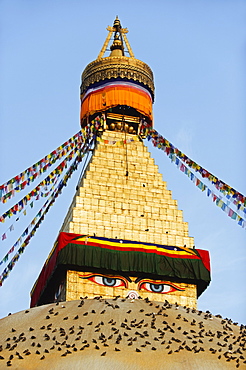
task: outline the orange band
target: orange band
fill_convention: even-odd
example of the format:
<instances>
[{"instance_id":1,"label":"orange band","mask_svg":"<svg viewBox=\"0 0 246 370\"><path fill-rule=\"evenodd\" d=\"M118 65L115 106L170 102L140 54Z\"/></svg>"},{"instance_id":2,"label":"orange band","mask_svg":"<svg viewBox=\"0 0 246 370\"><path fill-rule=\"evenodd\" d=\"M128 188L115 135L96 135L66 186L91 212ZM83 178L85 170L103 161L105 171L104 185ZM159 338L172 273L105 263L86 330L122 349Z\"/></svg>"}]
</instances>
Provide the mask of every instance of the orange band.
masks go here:
<instances>
[{"instance_id":1,"label":"orange band","mask_svg":"<svg viewBox=\"0 0 246 370\"><path fill-rule=\"evenodd\" d=\"M108 109L118 105L126 105L134 108L138 111L152 120L152 102L151 98L148 94L143 91L127 86L122 86L118 86L110 87L109 86L94 92L86 96L85 98L81 97L83 101L81 107L81 119L96 112Z\"/></svg>"}]
</instances>

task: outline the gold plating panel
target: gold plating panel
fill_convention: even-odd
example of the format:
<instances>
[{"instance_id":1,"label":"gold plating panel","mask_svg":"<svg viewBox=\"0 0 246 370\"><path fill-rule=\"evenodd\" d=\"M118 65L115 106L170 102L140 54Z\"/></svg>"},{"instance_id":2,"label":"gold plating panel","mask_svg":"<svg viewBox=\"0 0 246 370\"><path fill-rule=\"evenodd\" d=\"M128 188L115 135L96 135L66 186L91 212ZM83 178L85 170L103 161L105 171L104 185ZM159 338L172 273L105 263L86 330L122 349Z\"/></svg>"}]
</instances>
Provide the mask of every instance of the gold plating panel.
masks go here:
<instances>
[{"instance_id":1,"label":"gold plating panel","mask_svg":"<svg viewBox=\"0 0 246 370\"><path fill-rule=\"evenodd\" d=\"M177 201L172 198L171 191L167 190L166 185L147 149L141 141L134 141L123 145L109 145L102 143L98 144L92 159L69 210L61 230L67 232L92 235L109 238L119 238L130 240L182 247L185 245L191 249L194 245L194 239L189 237L188 224L183 221L182 211L177 209ZM104 131L102 139L121 141L125 139L125 134L114 131ZM132 135L127 134L126 139L130 139ZM128 170L128 176L125 175Z\"/></svg>"}]
</instances>

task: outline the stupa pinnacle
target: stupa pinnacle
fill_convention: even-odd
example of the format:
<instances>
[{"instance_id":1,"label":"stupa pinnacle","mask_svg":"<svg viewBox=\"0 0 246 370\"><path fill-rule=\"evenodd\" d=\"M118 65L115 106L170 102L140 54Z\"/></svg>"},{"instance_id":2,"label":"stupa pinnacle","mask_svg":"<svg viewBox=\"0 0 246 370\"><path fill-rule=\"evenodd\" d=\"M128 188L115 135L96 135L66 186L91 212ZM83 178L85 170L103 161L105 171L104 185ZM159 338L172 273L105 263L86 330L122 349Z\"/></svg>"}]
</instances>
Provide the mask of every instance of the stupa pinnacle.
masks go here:
<instances>
[{"instance_id":1,"label":"stupa pinnacle","mask_svg":"<svg viewBox=\"0 0 246 370\"><path fill-rule=\"evenodd\" d=\"M182 211L178 210L176 201L172 196L142 140L144 136L144 127L153 125L152 106L154 95L153 74L149 66L134 57L126 37L127 29L122 28L119 19L115 19L113 27L108 27L109 34L97 59L89 64L82 73L81 96L81 124L83 133L92 135L96 127L98 134L90 162L84 173L62 227L56 243L32 291L32 306L60 300L73 300L85 295L91 298L99 295L105 298L121 297L146 298L163 302L167 299L189 307L196 307L197 298L206 288L210 280L209 252L194 249L194 239L188 235L188 225L183 220ZM103 57L112 35L111 55ZM125 56L124 49L128 50L130 56Z\"/></svg>"}]
</instances>

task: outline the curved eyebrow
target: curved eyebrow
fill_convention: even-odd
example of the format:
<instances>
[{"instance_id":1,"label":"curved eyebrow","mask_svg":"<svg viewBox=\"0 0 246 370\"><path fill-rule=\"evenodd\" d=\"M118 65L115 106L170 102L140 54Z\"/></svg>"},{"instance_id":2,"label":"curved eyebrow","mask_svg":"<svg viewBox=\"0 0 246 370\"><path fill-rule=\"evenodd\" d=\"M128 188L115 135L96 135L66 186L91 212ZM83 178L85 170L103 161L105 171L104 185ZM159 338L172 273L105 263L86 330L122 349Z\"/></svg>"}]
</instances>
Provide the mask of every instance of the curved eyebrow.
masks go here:
<instances>
[{"instance_id":1,"label":"curved eyebrow","mask_svg":"<svg viewBox=\"0 0 246 370\"><path fill-rule=\"evenodd\" d=\"M139 279L139 281L144 281L141 283L142 282L138 282L138 289L141 289L142 284L146 283L149 283L159 285L167 285L174 288L175 289L180 291L184 291L186 289L179 286L178 285L171 282L166 281L162 281L156 282L156 280L154 280L146 278L141 278L143 279Z\"/></svg>"},{"instance_id":2,"label":"curved eyebrow","mask_svg":"<svg viewBox=\"0 0 246 370\"><path fill-rule=\"evenodd\" d=\"M137 283L142 280L146 278L143 277L137 277L135 281L133 282Z\"/></svg>"},{"instance_id":3,"label":"curved eyebrow","mask_svg":"<svg viewBox=\"0 0 246 370\"><path fill-rule=\"evenodd\" d=\"M130 282L132 282L132 280L128 275L124 274L120 275L118 275L124 277L126 279Z\"/></svg>"},{"instance_id":4,"label":"curved eyebrow","mask_svg":"<svg viewBox=\"0 0 246 370\"><path fill-rule=\"evenodd\" d=\"M90 273L90 275L84 276L80 276L79 274L79 277L83 279L87 279L88 277L97 276L102 276L106 277L119 278L121 277L124 278L130 282L132 282L131 278L128 275L124 274L118 275L108 274L94 273Z\"/></svg>"}]
</instances>

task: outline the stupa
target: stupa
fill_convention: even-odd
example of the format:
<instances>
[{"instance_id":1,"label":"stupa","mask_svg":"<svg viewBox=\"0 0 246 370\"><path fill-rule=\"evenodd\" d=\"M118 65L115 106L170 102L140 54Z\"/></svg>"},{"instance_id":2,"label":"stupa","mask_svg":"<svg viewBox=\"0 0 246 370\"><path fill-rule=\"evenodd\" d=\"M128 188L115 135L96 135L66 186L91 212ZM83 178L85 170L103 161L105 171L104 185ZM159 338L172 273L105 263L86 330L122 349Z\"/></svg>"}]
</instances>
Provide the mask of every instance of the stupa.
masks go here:
<instances>
[{"instance_id":1,"label":"stupa","mask_svg":"<svg viewBox=\"0 0 246 370\"><path fill-rule=\"evenodd\" d=\"M117 16L112 27L108 27L108 36L97 58L86 67L82 75L81 94L81 128L91 148L91 159L83 174L54 246L31 292L31 308L1 320L0 343L0 363L15 369L68 369L104 368L131 369L218 369L245 368L245 328L227 319L197 310L197 297L204 292L210 282L210 264L208 251L196 249L193 238L189 236L188 227L177 205L143 142L146 127L153 126L154 79L152 71L148 65L135 58L126 36L128 30L122 27ZM109 56L104 56L112 35L113 39Z\"/></svg>"},{"instance_id":2,"label":"stupa","mask_svg":"<svg viewBox=\"0 0 246 370\"><path fill-rule=\"evenodd\" d=\"M108 27L109 34L97 59L89 64L82 73L81 96L81 127L86 132L99 125L97 143L94 148L91 160L84 173L62 227L56 243L32 292L31 306L62 300L73 300L83 296L91 298L98 294L104 298L125 297L129 295L136 298L141 297L164 302L167 297L171 303L177 303L195 309L198 296L204 291L210 280L209 252L194 249L194 239L188 235L188 225L183 220L182 214L166 185L143 141L144 127L153 125L152 108L154 97L154 88L153 73L147 64L135 58L126 37L127 29L122 28L119 19L115 19L113 27ZM112 34L113 42L110 48L111 52L107 58L103 56ZM125 45L130 56L125 56Z\"/></svg>"}]
</instances>

